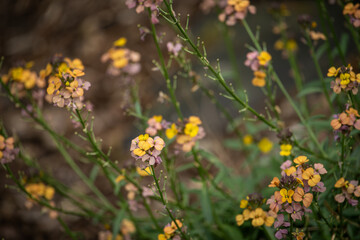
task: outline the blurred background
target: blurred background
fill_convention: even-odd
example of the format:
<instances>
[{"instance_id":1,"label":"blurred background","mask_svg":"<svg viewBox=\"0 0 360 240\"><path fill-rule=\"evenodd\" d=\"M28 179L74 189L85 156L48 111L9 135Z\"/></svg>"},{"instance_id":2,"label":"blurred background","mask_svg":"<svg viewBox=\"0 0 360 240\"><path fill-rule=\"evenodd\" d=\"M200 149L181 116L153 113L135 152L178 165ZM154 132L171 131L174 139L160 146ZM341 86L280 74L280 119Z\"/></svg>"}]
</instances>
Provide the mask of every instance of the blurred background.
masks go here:
<instances>
[{"instance_id":1,"label":"blurred background","mask_svg":"<svg viewBox=\"0 0 360 240\"><path fill-rule=\"evenodd\" d=\"M35 61L34 69L38 71L46 66L51 57L59 53L66 57L82 59L85 69L85 79L93 85L85 96L94 106L95 134L102 139L104 149L113 146L112 159L118 160L120 165L126 166L133 163L128 150L132 139L142 132L135 118L127 115L126 110L131 104L131 93L128 81L106 75L107 64L100 61L101 57L118 37L126 37L128 41L126 47L140 53L142 69L136 78L139 83L139 95L143 109L150 116L161 113L168 121L177 121L176 113L170 104L157 101L160 91L167 93L165 82L159 71L154 70L153 59L158 59L154 43L150 35L141 40L138 25L149 27L148 16L127 8L124 1L114 0L93 1L89 0L46 0L42 1L24 0L2 0L0 4L0 56L4 56L4 63L0 74L5 74L9 68L20 61ZM0 171L0 238L9 239L67 239L56 221L41 213L38 208L28 210L24 205L25 197L10 187L11 183L6 177L4 170ZM33 123L21 117L19 109L14 108L13 104L2 96L0 100L0 115L6 129L22 142L24 149L58 179L68 185L76 185L79 180L69 170L56 150L51 140L41 129L35 128ZM176 93L181 103L181 108L185 116L196 115L202 119L207 136L201 142L201 147L209 149L227 165L236 168L243 161L240 153L223 147L221 142L233 134L227 130L228 124L210 101L199 91L191 92L192 82L179 77ZM205 43L210 61L215 64L219 57L225 78L235 86L239 85L239 79L235 79L231 73L231 64L226 50L224 26L217 20L218 10L204 11L204 2L200 0L175 1L175 11L183 16L184 23L186 14L190 14L190 25L191 33L194 38L200 36ZM291 93L296 93L288 62L279 51L274 50L274 44L280 37L273 33L274 21L268 12L270 1L251 1L257 8L257 14L246 16L250 26L254 31L260 25L260 37L273 57L274 66L280 77ZM297 41L298 47L297 55L300 70L306 82L310 82L317 78L307 47L303 44L297 17L305 12L317 20L318 13L315 1L284 1L291 14L287 19L289 35ZM247 91L250 105L264 113L264 97L261 90L251 85L252 71L243 64L249 51L244 45L252 43L240 23L229 28L229 37L233 42L242 85ZM45 104L44 115L49 122L58 132L79 142L67 111ZM194 58L193 68L197 73L201 82L210 89L214 89L215 96L228 107L233 116L240 117L238 110L225 98L220 96L214 82L204 76L205 71ZM97 239L98 228L83 220L68 219L75 231L83 231L86 239ZM162 20L157 26L158 33L162 36L163 53L167 55L166 42L176 40L176 33ZM282 117L289 127L298 121L280 94L276 100L282 111ZM326 4L332 15L336 31L343 29L342 11L338 6ZM22 168L21 162L15 160L12 164L15 169L30 171ZM324 99L315 95L308 100L321 103ZM324 75L328 68L328 61L324 61L322 68ZM327 113L320 105L312 111ZM111 194L110 186L103 186L102 191ZM264 135L274 140L274 135L265 130Z\"/></svg>"}]
</instances>

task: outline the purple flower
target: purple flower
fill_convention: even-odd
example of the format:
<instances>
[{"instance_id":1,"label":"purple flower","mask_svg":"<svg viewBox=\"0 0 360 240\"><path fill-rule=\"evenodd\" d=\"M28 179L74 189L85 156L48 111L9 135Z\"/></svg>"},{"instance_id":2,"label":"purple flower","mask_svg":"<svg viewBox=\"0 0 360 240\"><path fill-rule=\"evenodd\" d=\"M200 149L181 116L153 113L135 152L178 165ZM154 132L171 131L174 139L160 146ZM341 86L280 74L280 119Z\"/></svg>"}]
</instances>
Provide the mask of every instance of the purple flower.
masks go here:
<instances>
[{"instance_id":1,"label":"purple flower","mask_svg":"<svg viewBox=\"0 0 360 240\"><path fill-rule=\"evenodd\" d=\"M288 234L288 230L286 229L282 229L278 230L275 234L275 237L278 239L282 239L286 238L287 234Z\"/></svg>"}]
</instances>

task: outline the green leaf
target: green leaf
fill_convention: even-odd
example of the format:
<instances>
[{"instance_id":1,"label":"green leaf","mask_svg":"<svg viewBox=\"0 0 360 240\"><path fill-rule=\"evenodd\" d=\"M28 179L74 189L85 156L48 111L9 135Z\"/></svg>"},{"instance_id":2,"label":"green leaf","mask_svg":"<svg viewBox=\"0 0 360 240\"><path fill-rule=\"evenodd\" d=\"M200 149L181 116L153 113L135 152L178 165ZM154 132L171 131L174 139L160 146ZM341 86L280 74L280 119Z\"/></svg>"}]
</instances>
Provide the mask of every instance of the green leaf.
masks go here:
<instances>
[{"instance_id":1,"label":"green leaf","mask_svg":"<svg viewBox=\"0 0 360 240\"><path fill-rule=\"evenodd\" d=\"M213 220L211 207L209 198L208 191L206 188L206 186L203 186L200 197L201 207L203 215L207 222L212 223L213 223Z\"/></svg>"},{"instance_id":2,"label":"green leaf","mask_svg":"<svg viewBox=\"0 0 360 240\"><path fill-rule=\"evenodd\" d=\"M327 43L323 43L317 50L316 49L315 56L318 61L325 52L327 48Z\"/></svg>"},{"instance_id":3,"label":"green leaf","mask_svg":"<svg viewBox=\"0 0 360 240\"><path fill-rule=\"evenodd\" d=\"M228 239L239 240L244 239L244 238L241 232L240 232L238 227L233 226L225 224L222 224L218 226L226 233L226 235L231 238L226 238Z\"/></svg>"},{"instance_id":4,"label":"green leaf","mask_svg":"<svg viewBox=\"0 0 360 240\"><path fill-rule=\"evenodd\" d=\"M124 217L125 213L125 207L123 207L116 215L116 216L113 222L112 229L113 229L112 234L112 240L115 240L116 236L118 233L120 229L120 225Z\"/></svg>"},{"instance_id":5,"label":"green leaf","mask_svg":"<svg viewBox=\"0 0 360 240\"><path fill-rule=\"evenodd\" d=\"M95 165L92 169L90 173L89 179L94 183L94 180L95 182L97 176L99 172L100 167L99 165Z\"/></svg>"},{"instance_id":6,"label":"green leaf","mask_svg":"<svg viewBox=\"0 0 360 240\"><path fill-rule=\"evenodd\" d=\"M301 90L297 95L298 98L314 93L322 92L324 90L320 87L316 87L315 86L311 87L308 87Z\"/></svg>"}]
</instances>

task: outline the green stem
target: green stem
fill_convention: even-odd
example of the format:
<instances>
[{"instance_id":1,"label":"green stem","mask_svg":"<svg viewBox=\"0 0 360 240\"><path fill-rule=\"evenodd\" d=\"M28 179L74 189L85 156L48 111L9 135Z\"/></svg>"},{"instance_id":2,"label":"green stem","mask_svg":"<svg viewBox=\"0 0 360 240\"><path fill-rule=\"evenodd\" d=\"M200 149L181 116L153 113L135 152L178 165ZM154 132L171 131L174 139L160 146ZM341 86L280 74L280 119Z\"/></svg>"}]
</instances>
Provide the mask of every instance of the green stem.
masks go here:
<instances>
[{"instance_id":1,"label":"green stem","mask_svg":"<svg viewBox=\"0 0 360 240\"><path fill-rule=\"evenodd\" d=\"M158 54L161 66L161 70L163 74L166 81L167 87L170 94L170 97L171 101L175 108L180 119L181 120L183 120L183 116L180 109L180 105L175 96L174 89L172 88L172 84L170 79L169 76L166 66L159 43L158 38L156 32L155 26L150 20L151 26L151 31L153 38ZM148 7L149 16L151 16L151 11Z\"/></svg>"},{"instance_id":2,"label":"green stem","mask_svg":"<svg viewBox=\"0 0 360 240\"><path fill-rule=\"evenodd\" d=\"M61 225L65 231L68 235L69 237L70 235L71 239L77 239L76 234L72 232L68 226L62 219L59 215L57 218L58 221Z\"/></svg>"},{"instance_id":3,"label":"green stem","mask_svg":"<svg viewBox=\"0 0 360 240\"><path fill-rule=\"evenodd\" d=\"M169 216L176 226L177 228L180 232L181 236L185 239L189 239L187 235L183 232L177 223L175 218L169 209L165 200L157 178L155 172L153 165L151 165L151 170L152 176L155 182L155 184L159 193L160 198L163 205L164 205L165 209L167 212Z\"/></svg>"},{"instance_id":4,"label":"green stem","mask_svg":"<svg viewBox=\"0 0 360 240\"><path fill-rule=\"evenodd\" d=\"M310 54L315 65L316 70L319 78L321 80L322 88L323 86L323 91L325 95L327 101L332 113L334 112L334 111L330 98L328 91L328 87L326 85L318 60L315 55L315 50L310 37L308 31L305 31L305 37L307 41L307 43L310 49Z\"/></svg>"}]
</instances>

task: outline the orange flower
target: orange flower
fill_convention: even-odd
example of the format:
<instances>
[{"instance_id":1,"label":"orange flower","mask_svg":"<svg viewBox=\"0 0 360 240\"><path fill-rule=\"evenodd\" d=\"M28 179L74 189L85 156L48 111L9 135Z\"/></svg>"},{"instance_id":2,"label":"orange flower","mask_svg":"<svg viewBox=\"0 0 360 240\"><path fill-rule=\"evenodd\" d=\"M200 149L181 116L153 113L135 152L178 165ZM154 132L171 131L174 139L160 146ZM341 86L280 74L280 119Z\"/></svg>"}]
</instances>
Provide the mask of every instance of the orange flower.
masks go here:
<instances>
[{"instance_id":1,"label":"orange flower","mask_svg":"<svg viewBox=\"0 0 360 240\"><path fill-rule=\"evenodd\" d=\"M348 181L345 181L345 179L343 177L339 179L335 184L335 188L341 188L347 185L348 183Z\"/></svg>"},{"instance_id":2,"label":"orange flower","mask_svg":"<svg viewBox=\"0 0 360 240\"><path fill-rule=\"evenodd\" d=\"M244 222L245 220L243 215L241 214L240 214L236 216L236 221L238 226L241 226Z\"/></svg>"},{"instance_id":3,"label":"orange flower","mask_svg":"<svg viewBox=\"0 0 360 240\"><path fill-rule=\"evenodd\" d=\"M313 199L313 195L310 193L308 193L304 194L304 190L302 188L298 187L295 190L294 196L293 197L294 201L299 202L301 202L302 201L304 206L307 208L311 205Z\"/></svg>"},{"instance_id":4,"label":"orange flower","mask_svg":"<svg viewBox=\"0 0 360 240\"><path fill-rule=\"evenodd\" d=\"M268 187L278 187L280 183L280 179L279 181L278 177L274 177L270 184L269 183Z\"/></svg>"},{"instance_id":5,"label":"orange flower","mask_svg":"<svg viewBox=\"0 0 360 240\"><path fill-rule=\"evenodd\" d=\"M303 165L305 163L309 161L309 159L305 156L300 156L298 157L293 160L295 164L296 163L297 164L296 167L300 166L298 165Z\"/></svg>"}]
</instances>

